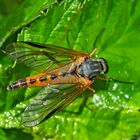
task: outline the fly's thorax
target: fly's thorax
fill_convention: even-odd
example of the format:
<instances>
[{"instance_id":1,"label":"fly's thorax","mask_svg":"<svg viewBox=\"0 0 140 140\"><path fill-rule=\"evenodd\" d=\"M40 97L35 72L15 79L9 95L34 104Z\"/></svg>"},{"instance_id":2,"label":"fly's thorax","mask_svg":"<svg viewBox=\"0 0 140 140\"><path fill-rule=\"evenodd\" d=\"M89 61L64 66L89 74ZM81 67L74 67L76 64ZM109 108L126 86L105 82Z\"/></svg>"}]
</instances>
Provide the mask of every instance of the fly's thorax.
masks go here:
<instances>
[{"instance_id":1,"label":"fly's thorax","mask_svg":"<svg viewBox=\"0 0 140 140\"><path fill-rule=\"evenodd\" d=\"M90 79L88 80L93 80L95 78L99 75L106 73L107 73L108 69L108 67L107 63L105 59L102 58L98 60L86 59L85 60L85 61L79 65L78 72L78 74L82 76L83 77Z\"/></svg>"}]
</instances>

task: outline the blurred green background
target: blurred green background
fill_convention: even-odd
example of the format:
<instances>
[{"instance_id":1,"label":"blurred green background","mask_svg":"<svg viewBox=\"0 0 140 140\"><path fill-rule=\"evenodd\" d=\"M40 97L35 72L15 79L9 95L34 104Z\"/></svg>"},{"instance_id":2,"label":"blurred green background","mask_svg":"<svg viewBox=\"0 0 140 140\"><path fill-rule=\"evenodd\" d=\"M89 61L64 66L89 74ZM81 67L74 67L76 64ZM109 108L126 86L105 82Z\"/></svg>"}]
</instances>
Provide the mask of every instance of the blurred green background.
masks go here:
<instances>
[{"instance_id":1,"label":"blurred green background","mask_svg":"<svg viewBox=\"0 0 140 140\"><path fill-rule=\"evenodd\" d=\"M38 88L27 89L12 91L7 91L6 88L8 84L18 79L34 74L34 72L23 64L19 64L14 61L8 56L1 51L0 52L0 140L14 140L22 138L27 140L29 139L38 140L57 139L104 140L138 140L140 136L140 55L140 1L136 0L59 0L61 1L53 0L0 0L0 48L3 49L11 42L19 40L22 41L31 41L46 44L51 44L69 48L69 43L73 49L89 53L93 50L93 44L101 30L104 28L105 30L96 44L98 50L96 56L97 57L104 57L108 61L110 69L106 77L110 77L122 81L133 82L133 84L120 83L113 81L109 83L99 82L98 81L93 85L97 92L97 93L89 98L87 104L92 110L86 108L78 115L64 111L58 113L48 120L39 125L32 128L23 127L20 123L20 115L21 113L29 103L29 99L36 95ZM77 111L83 98L79 98L66 108L66 110ZM85 94L90 93L87 90Z\"/></svg>"}]
</instances>

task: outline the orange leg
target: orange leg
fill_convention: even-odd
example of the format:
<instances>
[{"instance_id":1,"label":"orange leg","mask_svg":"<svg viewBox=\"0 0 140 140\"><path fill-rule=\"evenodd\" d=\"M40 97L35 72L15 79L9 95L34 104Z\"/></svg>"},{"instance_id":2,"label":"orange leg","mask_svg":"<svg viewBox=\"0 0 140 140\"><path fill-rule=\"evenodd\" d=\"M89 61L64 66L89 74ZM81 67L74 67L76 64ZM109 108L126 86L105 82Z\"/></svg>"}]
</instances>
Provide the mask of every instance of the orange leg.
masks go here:
<instances>
[{"instance_id":1,"label":"orange leg","mask_svg":"<svg viewBox=\"0 0 140 140\"><path fill-rule=\"evenodd\" d=\"M91 81L87 79L82 78L84 79L80 80L82 81L81 84L84 88L88 89L93 93L95 94L97 92L92 88L89 86L95 81Z\"/></svg>"},{"instance_id":2,"label":"orange leg","mask_svg":"<svg viewBox=\"0 0 140 140\"><path fill-rule=\"evenodd\" d=\"M87 87L89 90L95 94L96 92L94 89L89 86L90 87Z\"/></svg>"},{"instance_id":3,"label":"orange leg","mask_svg":"<svg viewBox=\"0 0 140 140\"><path fill-rule=\"evenodd\" d=\"M81 86L86 88L87 90L88 88L91 92L95 94L97 92L95 90L88 85L84 86L83 85L79 85L75 88L78 90L81 89Z\"/></svg>"},{"instance_id":4,"label":"orange leg","mask_svg":"<svg viewBox=\"0 0 140 140\"><path fill-rule=\"evenodd\" d=\"M109 79L110 78L100 77L102 76L97 76L97 78L104 81L108 81Z\"/></svg>"}]
</instances>

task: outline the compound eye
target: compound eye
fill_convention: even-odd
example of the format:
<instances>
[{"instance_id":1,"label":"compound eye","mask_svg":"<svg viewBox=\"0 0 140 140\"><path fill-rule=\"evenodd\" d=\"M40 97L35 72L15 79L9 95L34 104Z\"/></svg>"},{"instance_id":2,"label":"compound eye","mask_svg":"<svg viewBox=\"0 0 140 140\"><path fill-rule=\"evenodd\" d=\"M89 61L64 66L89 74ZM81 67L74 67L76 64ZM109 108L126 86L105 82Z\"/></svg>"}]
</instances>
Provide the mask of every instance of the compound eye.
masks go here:
<instances>
[{"instance_id":1,"label":"compound eye","mask_svg":"<svg viewBox=\"0 0 140 140\"><path fill-rule=\"evenodd\" d=\"M107 62L104 58L100 58L99 61L101 63L102 71L104 74L108 72L109 71L109 67Z\"/></svg>"}]
</instances>

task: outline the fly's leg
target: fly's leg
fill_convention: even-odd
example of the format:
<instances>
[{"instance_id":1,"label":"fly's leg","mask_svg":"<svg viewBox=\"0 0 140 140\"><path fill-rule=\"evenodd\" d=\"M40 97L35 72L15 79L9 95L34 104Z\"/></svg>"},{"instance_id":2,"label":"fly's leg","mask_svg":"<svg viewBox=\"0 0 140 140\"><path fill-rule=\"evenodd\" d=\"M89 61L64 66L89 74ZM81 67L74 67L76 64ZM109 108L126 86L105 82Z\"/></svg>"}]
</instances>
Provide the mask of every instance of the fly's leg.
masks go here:
<instances>
[{"instance_id":1,"label":"fly's leg","mask_svg":"<svg viewBox=\"0 0 140 140\"><path fill-rule=\"evenodd\" d=\"M121 83L128 84L134 84L134 82L123 81L112 78L108 78L108 81L111 82L113 82L111 81Z\"/></svg>"},{"instance_id":2,"label":"fly's leg","mask_svg":"<svg viewBox=\"0 0 140 140\"><path fill-rule=\"evenodd\" d=\"M112 81L113 82L115 83L116 81L116 83L127 84L131 85L135 83L133 82L123 81L112 78L109 77L107 78L99 76L97 78L100 80L105 81L105 83L106 87L104 88L108 89L108 88Z\"/></svg>"},{"instance_id":3,"label":"fly's leg","mask_svg":"<svg viewBox=\"0 0 140 140\"><path fill-rule=\"evenodd\" d=\"M91 57L95 54L97 50L96 46L99 39L103 32L104 32L105 28L102 28L98 35L97 36L94 42L93 46L94 50L91 52L90 57Z\"/></svg>"},{"instance_id":4,"label":"fly's leg","mask_svg":"<svg viewBox=\"0 0 140 140\"><path fill-rule=\"evenodd\" d=\"M85 106L87 109L87 105L86 104L88 100L89 96L90 95L86 95L82 101L80 105L77 113L76 112L77 115L81 114L84 109Z\"/></svg>"},{"instance_id":5,"label":"fly's leg","mask_svg":"<svg viewBox=\"0 0 140 140\"><path fill-rule=\"evenodd\" d=\"M94 89L89 86L90 87L87 87L91 92L95 94L96 92Z\"/></svg>"},{"instance_id":6,"label":"fly's leg","mask_svg":"<svg viewBox=\"0 0 140 140\"><path fill-rule=\"evenodd\" d=\"M86 103L87 103L89 96L91 96L91 93L90 95L86 95L82 101L78 109L78 111L74 111L66 110L62 110L65 112L77 115L80 115L84 109L85 107L90 110L93 110L89 108Z\"/></svg>"},{"instance_id":7,"label":"fly's leg","mask_svg":"<svg viewBox=\"0 0 140 140\"><path fill-rule=\"evenodd\" d=\"M93 93L95 94L97 92L92 88L89 86L95 81L86 80L88 79L83 79L81 84L82 84L83 87L89 90Z\"/></svg>"},{"instance_id":8,"label":"fly's leg","mask_svg":"<svg viewBox=\"0 0 140 140\"><path fill-rule=\"evenodd\" d=\"M97 49L98 48L94 48L90 55L91 58L95 53L96 53Z\"/></svg>"},{"instance_id":9,"label":"fly's leg","mask_svg":"<svg viewBox=\"0 0 140 140\"><path fill-rule=\"evenodd\" d=\"M96 77L101 80L106 81L109 83L110 82L115 82L127 84L134 84L134 82L131 82L123 81L112 78L109 77L107 78L99 76Z\"/></svg>"},{"instance_id":10,"label":"fly's leg","mask_svg":"<svg viewBox=\"0 0 140 140\"><path fill-rule=\"evenodd\" d=\"M94 92L95 95L95 90L88 86L87 88L91 91L92 91L92 93L89 93L84 96L84 98L81 103L79 107L78 111L74 112L75 111L64 110L64 112L66 112L78 115L82 113L83 109L86 107L88 110L93 111L93 109L89 108L87 104L88 98L93 95ZM82 88L84 88L86 87L81 84L80 84L76 86L76 90L78 90Z\"/></svg>"},{"instance_id":11,"label":"fly's leg","mask_svg":"<svg viewBox=\"0 0 140 140\"><path fill-rule=\"evenodd\" d=\"M85 88L89 90L93 93L95 94L96 92L94 89L89 86L85 87L83 85L79 85L76 87L76 91L77 90L81 89L81 87Z\"/></svg>"},{"instance_id":12,"label":"fly's leg","mask_svg":"<svg viewBox=\"0 0 140 140\"><path fill-rule=\"evenodd\" d=\"M85 107L90 110L93 110L89 108L86 104L87 101L89 96L93 95L94 92L94 95L96 91L92 88L89 86L91 85L93 81L90 81L86 79L82 79L80 83L76 86L76 90L80 90L81 88L84 89L89 89L92 93L91 95L91 93L86 95L83 100L77 112L70 111L66 111L65 109L65 113L66 112L77 114L80 114L84 108Z\"/></svg>"},{"instance_id":13,"label":"fly's leg","mask_svg":"<svg viewBox=\"0 0 140 140\"><path fill-rule=\"evenodd\" d=\"M79 114L84 110L82 109L86 108L91 111L92 111L96 108L90 108L87 104L88 98L94 95L91 93L89 94L87 94L84 98L79 108L78 112Z\"/></svg>"},{"instance_id":14,"label":"fly's leg","mask_svg":"<svg viewBox=\"0 0 140 140\"><path fill-rule=\"evenodd\" d=\"M97 76L97 79L105 81L108 81L109 79L110 78L100 77L102 76Z\"/></svg>"},{"instance_id":15,"label":"fly's leg","mask_svg":"<svg viewBox=\"0 0 140 140\"><path fill-rule=\"evenodd\" d=\"M67 41L70 48L71 50L72 48L69 38L69 35L70 29L68 29L67 34Z\"/></svg>"}]
</instances>

